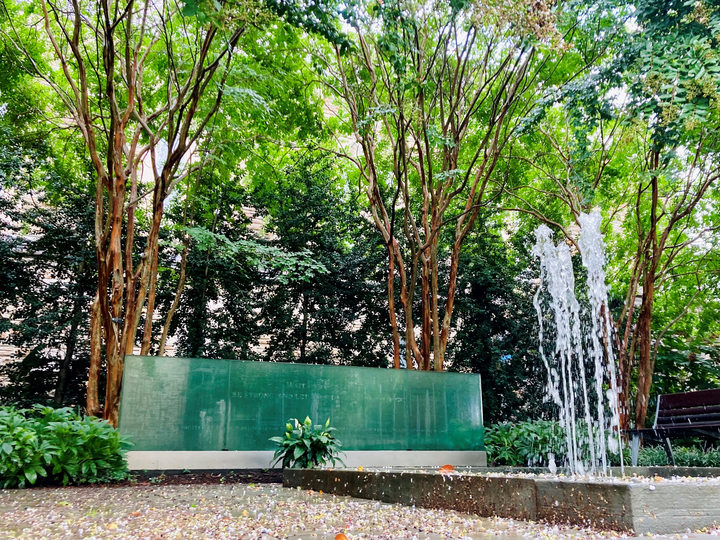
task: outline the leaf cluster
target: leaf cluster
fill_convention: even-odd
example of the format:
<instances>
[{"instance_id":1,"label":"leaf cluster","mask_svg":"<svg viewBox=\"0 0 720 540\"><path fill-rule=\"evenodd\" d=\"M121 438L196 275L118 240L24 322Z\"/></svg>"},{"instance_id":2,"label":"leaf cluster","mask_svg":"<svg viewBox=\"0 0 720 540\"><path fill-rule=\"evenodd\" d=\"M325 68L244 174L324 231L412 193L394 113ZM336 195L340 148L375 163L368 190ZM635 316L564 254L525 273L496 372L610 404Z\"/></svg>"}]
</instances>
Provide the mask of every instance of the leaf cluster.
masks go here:
<instances>
[{"instance_id":1,"label":"leaf cluster","mask_svg":"<svg viewBox=\"0 0 720 540\"><path fill-rule=\"evenodd\" d=\"M286 431L284 436L273 437L269 440L279 445L273 457L273 464L281 461L284 468L309 468L318 467L331 463L334 467L337 461L344 465L343 461L339 458L341 444L332 433L338 430L330 426L329 418L324 425L314 425L309 417L305 419L301 424L297 419L291 419L286 425Z\"/></svg>"},{"instance_id":2,"label":"leaf cluster","mask_svg":"<svg viewBox=\"0 0 720 540\"><path fill-rule=\"evenodd\" d=\"M265 6L271 11L293 26L301 28L310 33L321 36L331 43L337 46L342 53L350 49L353 45L347 35L339 29L340 3L333 0L300 1L296 0L264 0Z\"/></svg>"},{"instance_id":3,"label":"leaf cluster","mask_svg":"<svg viewBox=\"0 0 720 540\"><path fill-rule=\"evenodd\" d=\"M290 25L303 30L309 33L321 36L344 52L351 47L352 43L344 32L339 29L340 4L332 0L317 0L308 2L295 0L262 0L258 5L283 20ZM243 2L222 0L183 0L182 14L186 17L196 17L199 22L211 21L217 24L223 21L222 13L232 10L245 10L249 8Z\"/></svg>"},{"instance_id":4,"label":"leaf cluster","mask_svg":"<svg viewBox=\"0 0 720 540\"><path fill-rule=\"evenodd\" d=\"M127 478L126 453L130 446L128 438L123 436L106 421L76 413L70 408L56 409L37 405L29 409L16 409L12 407L0 407L0 481L4 488L34 485L40 476L47 483L63 485L117 481Z\"/></svg>"},{"instance_id":5,"label":"leaf cluster","mask_svg":"<svg viewBox=\"0 0 720 540\"><path fill-rule=\"evenodd\" d=\"M538 353L537 332L537 318L532 302L533 288L528 285L536 278L535 264L527 248L531 243L530 236L517 232L514 242L506 242L497 234L498 222L484 217L468 237L459 263L456 308L458 321L454 347L447 352L453 371L470 371L482 375L483 387L483 409L485 422L520 421L541 417L548 407L544 400L545 368ZM443 269L440 279L445 283L447 270Z\"/></svg>"},{"instance_id":6,"label":"leaf cluster","mask_svg":"<svg viewBox=\"0 0 720 540\"><path fill-rule=\"evenodd\" d=\"M485 442L489 460L499 465L516 466L548 466L548 455L564 456L566 451L564 430L557 421L540 420L516 423L501 423L485 428Z\"/></svg>"},{"instance_id":7,"label":"leaf cluster","mask_svg":"<svg viewBox=\"0 0 720 540\"><path fill-rule=\"evenodd\" d=\"M616 59L617 68L626 70L626 84L636 116L647 122L651 129L654 148L659 151L666 147L672 149L696 137L710 126L717 124L720 110L720 57L717 52L720 26L720 4L715 0L706 1L678 0L670 2L659 2L655 0L636 1L635 17L640 29L628 40L626 49ZM669 153L667 159L673 156Z\"/></svg>"},{"instance_id":8,"label":"leaf cluster","mask_svg":"<svg viewBox=\"0 0 720 540\"><path fill-rule=\"evenodd\" d=\"M715 448L711 448L704 451L698 447L673 446L673 456L675 460L676 466L685 467L720 467L720 449ZM638 466L668 466L668 461L666 451L662 446L648 446L640 449L638 453Z\"/></svg>"},{"instance_id":9,"label":"leaf cluster","mask_svg":"<svg viewBox=\"0 0 720 540\"><path fill-rule=\"evenodd\" d=\"M54 389L56 404L75 403L84 392L84 372L89 354L86 339L87 313L94 286L96 257L93 245L94 210L88 199L90 192L95 190L81 164L76 163L72 149L66 147L63 154L47 141L24 138L16 131L0 126L0 138L5 137L0 149L0 214L4 221L0 234L0 332L3 342L17 348L17 361L0 364L0 378L5 378L5 384L0 386L0 401L8 401L25 406L48 401ZM58 373L68 347L73 353L64 367L69 371L66 385L58 391L57 385Z\"/></svg>"},{"instance_id":10,"label":"leaf cluster","mask_svg":"<svg viewBox=\"0 0 720 540\"><path fill-rule=\"evenodd\" d=\"M339 181L342 171L325 152L303 152L273 180L264 178L254 184L252 203L259 215L264 217L265 231L273 234L267 243L276 249L291 253L309 251L313 260L328 270L305 280L294 280L286 284L279 283L277 269L270 268L262 275L260 322L263 334L268 336L268 347L264 352L266 360L324 364L333 363L376 366L387 364L386 325L388 321L382 281L387 279L381 269L387 255L371 225L361 217L357 202L347 188Z\"/></svg>"},{"instance_id":11,"label":"leaf cluster","mask_svg":"<svg viewBox=\"0 0 720 540\"><path fill-rule=\"evenodd\" d=\"M318 274L324 274L329 271L320 263L314 260L310 251L302 250L292 253L263 243L252 239L231 240L222 234L216 233L208 229L198 226L184 229L191 236L199 249L205 251L212 250L227 258L232 258L243 255L251 265L259 266L261 272L266 266L278 270L278 282L285 284L297 280L306 281Z\"/></svg>"}]
</instances>

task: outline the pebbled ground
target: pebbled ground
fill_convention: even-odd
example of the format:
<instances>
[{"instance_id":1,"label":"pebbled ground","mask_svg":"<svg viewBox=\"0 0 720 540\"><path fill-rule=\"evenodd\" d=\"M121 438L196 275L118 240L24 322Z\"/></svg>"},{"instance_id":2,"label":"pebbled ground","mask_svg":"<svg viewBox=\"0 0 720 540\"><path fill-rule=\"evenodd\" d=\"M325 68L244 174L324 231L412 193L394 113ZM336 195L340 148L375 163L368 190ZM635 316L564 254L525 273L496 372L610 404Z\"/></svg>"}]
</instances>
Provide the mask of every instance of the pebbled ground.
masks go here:
<instances>
[{"instance_id":1,"label":"pebbled ground","mask_svg":"<svg viewBox=\"0 0 720 540\"><path fill-rule=\"evenodd\" d=\"M152 485L100 487L39 488L23 490L0 490L0 539L19 538L37 540L66 539L115 539L168 540L172 539L333 540L337 534L344 533L349 540L411 539L424 540L505 538L571 539L612 538L619 534L566 528L501 519L487 519L446 511L421 509L283 488L277 484L217 484L213 485ZM659 538L708 538L720 536L720 529L702 534L698 532Z\"/></svg>"}]
</instances>

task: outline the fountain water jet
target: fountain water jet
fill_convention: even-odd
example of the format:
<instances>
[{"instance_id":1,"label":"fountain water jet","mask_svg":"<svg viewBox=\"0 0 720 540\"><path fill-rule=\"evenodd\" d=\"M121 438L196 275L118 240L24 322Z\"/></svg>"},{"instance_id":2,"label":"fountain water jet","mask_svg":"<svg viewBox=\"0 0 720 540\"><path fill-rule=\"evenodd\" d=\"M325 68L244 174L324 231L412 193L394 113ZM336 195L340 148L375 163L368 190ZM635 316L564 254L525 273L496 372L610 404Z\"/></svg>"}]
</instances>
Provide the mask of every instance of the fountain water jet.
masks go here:
<instances>
[{"instance_id":1,"label":"fountain water jet","mask_svg":"<svg viewBox=\"0 0 720 540\"><path fill-rule=\"evenodd\" d=\"M604 245L600 231L601 215L597 212L580 215L581 232L578 240L583 264L587 270L587 294L589 303L590 329L584 334L581 322L581 307L575 293L575 278L569 245L564 242L554 244L551 231L545 224L537 228L533 254L540 259L540 273L541 283L533 299L539 322L539 351L548 375L547 390L549 399L558 407L560 424L565 430L567 453L566 464L573 474L597 473L608 474L608 451L619 452L619 418L614 354L608 339L612 335L607 303L604 266L605 262ZM547 317L555 331L555 349L547 355L543 346ZM593 368L592 377L594 384L589 386L586 362ZM548 314L544 309L541 294L544 289L547 293Z\"/></svg>"}]
</instances>

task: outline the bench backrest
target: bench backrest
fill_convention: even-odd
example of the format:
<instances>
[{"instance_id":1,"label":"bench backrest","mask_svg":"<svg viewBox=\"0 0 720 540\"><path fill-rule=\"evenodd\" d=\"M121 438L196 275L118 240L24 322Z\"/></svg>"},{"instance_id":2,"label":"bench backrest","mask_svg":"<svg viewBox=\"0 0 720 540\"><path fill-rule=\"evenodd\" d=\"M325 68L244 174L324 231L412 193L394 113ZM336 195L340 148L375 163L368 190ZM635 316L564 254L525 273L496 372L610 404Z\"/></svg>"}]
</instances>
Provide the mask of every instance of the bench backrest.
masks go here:
<instances>
[{"instance_id":1,"label":"bench backrest","mask_svg":"<svg viewBox=\"0 0 720 540\"><path fill-rule=\"evenodd\" d=\"M720 389L712 389L691 392L659 395L656 418L654 427L658 428L685 425L695 427L709 427L720 426Z\"/></svg>"}]
</instances>

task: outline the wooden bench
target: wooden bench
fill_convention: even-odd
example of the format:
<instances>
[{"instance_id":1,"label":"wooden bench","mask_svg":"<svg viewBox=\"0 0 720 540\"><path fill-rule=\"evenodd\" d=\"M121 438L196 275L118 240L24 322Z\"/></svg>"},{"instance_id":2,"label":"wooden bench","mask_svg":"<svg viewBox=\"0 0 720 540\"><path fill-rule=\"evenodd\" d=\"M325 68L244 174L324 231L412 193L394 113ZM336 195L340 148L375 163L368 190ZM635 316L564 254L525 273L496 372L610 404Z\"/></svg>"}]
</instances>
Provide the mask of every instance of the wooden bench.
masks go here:
<instances>
[{"instance_id":1,"label":"wooden bench","mask_svg":"<svg viewBox=\"0 0 720 540\"><path fill-rule=\"evenodd\" d=\"M669 465L676 466L669 439L674 437L701 436L716 438L720 438L720 389L712 389L692 392L660 395L658 399L655 422L652 428L627 430L631 436L632 466L637 465L639 447L641 440L645 438L661 442L667 454Z\"/></svg>"}]
</instances>

